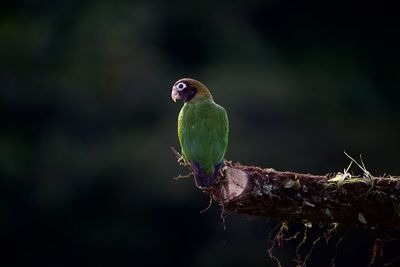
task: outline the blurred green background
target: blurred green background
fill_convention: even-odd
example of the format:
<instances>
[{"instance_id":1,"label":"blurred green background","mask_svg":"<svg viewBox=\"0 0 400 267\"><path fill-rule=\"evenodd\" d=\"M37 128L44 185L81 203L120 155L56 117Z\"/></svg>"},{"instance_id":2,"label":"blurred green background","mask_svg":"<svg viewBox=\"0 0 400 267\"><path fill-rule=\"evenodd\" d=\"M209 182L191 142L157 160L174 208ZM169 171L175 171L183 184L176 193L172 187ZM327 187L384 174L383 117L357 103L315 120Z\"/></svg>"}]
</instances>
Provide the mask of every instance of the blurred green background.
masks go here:
<instances>
[{"instance_id":1,"label":"blurred green background","mask_svg":"<svg viewBox=\"0 0 400 267\"><path fill-rule=\"evenodd\" d=\"M266 253L268 232L275 226L274 221L262 217L252 220L240 215L228 216L225 231L216 204L204 214L198 213L208 205L208 197L195 188L193 179L174 181L171 177L187 173L186 169L179 167L169 147L178 147L176 132L177 116L182 104L171 102L170 91L173 83L181 77L192 77L205 83L212 91L216 102L225 107L230 117L231 132L227 158L243 163L299 172L324 173L340 171L348 164L344 150L356 157L360 153L372 174L400 174L399 157L400 41L395 10L377 3L372 6L333 2L309 5L286 1L168 1L56 1L5 1L0 11L0 99L1 121L0 144L0 230L3 266L273 266ZM366 266L374 233L353 231L338 252L338 266L344 266L351 261L353 266ZM317 251L310 266L327 266L332 255L331 249ZM293 243L277 250L277 254L291 267Z\"/></svg>"}]
</instances>

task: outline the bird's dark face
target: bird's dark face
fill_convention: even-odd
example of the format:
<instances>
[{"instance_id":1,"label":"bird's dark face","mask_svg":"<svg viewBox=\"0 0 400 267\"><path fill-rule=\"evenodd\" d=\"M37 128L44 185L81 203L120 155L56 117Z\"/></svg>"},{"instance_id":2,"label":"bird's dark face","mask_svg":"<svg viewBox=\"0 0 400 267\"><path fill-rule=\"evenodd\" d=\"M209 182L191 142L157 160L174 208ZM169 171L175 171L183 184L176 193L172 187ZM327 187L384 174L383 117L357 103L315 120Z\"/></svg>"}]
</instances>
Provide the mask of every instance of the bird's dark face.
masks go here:
<instances>
[{"instance_id":1,"label":"bird's dark face","mask_svg":"<svg viewBox=\"0 0 400 267\"><path fill-rule=\"evenodd\" d=\"M188 102L193 99L197 92L197 89L189 79L181 79L175 83L172 89L171 96L173 101L175 102L178 100L182 99L185 103Z\"/></svg>"}]
</instances>

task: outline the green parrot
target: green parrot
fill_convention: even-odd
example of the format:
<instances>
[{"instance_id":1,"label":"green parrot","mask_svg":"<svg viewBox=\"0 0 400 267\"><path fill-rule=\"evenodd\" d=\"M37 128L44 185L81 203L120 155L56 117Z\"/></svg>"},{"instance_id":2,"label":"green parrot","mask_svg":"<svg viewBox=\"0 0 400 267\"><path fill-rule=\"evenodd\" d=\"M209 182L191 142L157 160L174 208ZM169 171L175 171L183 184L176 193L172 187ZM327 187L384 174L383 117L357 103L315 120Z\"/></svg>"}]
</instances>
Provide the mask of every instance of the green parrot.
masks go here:
<instances>
[{"instance_id":1,"label":"green parrot","mask_svg":"<svg viewBox=\"0 0 400 267\"><path fill-rule=\"evenodd\" d=\"M228 140L229 127L227 114L224 108L214 102L212 95L205 85L200 82L193 79L184 78L177 81L172 88L171 96L174 101L181 99L184 103L178 118L178 135L184 163L190 166L194 173L196 184L198 188L209 188L213 186L217 175L223 165L225 153L227 148Z\"/></svg>"}]
</instances>

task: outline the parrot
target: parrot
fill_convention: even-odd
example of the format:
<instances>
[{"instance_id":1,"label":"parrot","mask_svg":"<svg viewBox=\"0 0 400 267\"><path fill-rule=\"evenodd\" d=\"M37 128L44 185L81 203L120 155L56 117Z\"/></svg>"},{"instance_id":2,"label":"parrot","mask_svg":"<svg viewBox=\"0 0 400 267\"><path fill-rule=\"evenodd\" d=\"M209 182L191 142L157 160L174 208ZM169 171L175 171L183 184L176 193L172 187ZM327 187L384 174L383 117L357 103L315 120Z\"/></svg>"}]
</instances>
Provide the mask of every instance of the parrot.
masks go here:
<instances>
[{"instance_id":1,"label":"parrot","mask_svg":"<svg viewBox=\"0 0 400 267\"><path fill-rule=\"evenodd\" d=\"M222 167L228 143L229 125L227 113L223 107L214 102L213 97L209 90L205 85L198 81L190 78L182 78L173 84L171 95L173 101L182 100L184 103L179 113L178 120L178 137L181 148L182 158L184 165L187 165L193 170L196 186L201 189L211 188L215 183L216 178Z\"/></svg>"}]
</instances>

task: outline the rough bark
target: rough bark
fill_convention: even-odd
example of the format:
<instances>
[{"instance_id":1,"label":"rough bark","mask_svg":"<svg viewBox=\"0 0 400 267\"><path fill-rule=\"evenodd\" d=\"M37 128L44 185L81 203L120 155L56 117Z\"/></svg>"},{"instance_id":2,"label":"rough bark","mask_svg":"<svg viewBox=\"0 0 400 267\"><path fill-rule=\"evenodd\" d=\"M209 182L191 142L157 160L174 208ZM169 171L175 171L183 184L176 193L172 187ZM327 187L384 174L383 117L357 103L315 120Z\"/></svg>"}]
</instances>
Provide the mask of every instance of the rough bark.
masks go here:
<instances>
[{"instance_id":1,"label":"rough bark","mask_svg":"<svg viewBox=\"0 0 400 267\"><path fill-rule=\"evenodd\" d=\"M363 177L353 176L346 172L342 173L326 175L316 175L277 171L273 169L263 169L258 167L235 164L227 162L224 168L223 175L212 191L213 198L222 206L224 213L236 212L252 216L256 215L272 217L287 220L330 223L338 223L369 228L376 228L393 229L400 228L400 177L374 177L365 171Z\"/></svg>"}]
</instances>

